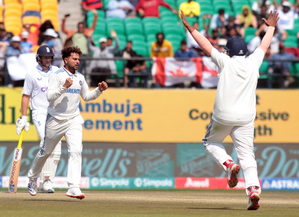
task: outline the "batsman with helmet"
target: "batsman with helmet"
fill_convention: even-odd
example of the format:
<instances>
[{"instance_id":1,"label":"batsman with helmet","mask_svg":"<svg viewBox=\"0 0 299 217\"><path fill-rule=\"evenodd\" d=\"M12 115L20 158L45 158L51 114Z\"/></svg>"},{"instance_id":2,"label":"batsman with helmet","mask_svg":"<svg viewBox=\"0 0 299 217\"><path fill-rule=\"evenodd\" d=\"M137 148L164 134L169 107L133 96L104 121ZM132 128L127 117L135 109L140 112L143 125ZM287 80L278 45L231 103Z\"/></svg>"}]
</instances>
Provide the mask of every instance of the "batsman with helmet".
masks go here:
<instances>
[{"instance_id":1,"label":"batsman with helmet","mask_svg":"<svg viewBox=\"0 0 299 217\"><path fill-rule=\"evenodd\" d=\"M260 206L259 202L260 198L261 190L257 172L257 165L253 151L254 127L254 122L256 115L256 89L259 76L259 69L269 46L279 17L277 12L271 13L268 20L263 19L268 28L260 46L250 55L246 57L247 51L247 46L245 42L242 38L234 37L229 39L225 47L226 53L221 53L211 45L211 43L188 23L182 10L181 15L183 23L201 48L212 60L219 68L218 77L219 78L213 114L205 137L202 141L208 154L228 173L228 185L232 188L236 186L238 182L238 175L240 168L227 153L222 143L225 138L229 135L231 136L244 176L246 187L246 192L249 197L248 210L257 210Z\"/></svg>"},{"instance_id":2,"label":"batsman with helmet","mask_svg":"<svg viewBox=\"0 0 299 217\"><path fill-rule=\"evenodd\" d=\"M46 45L42 45L37 51L36 58L37 66L30 71L30 72L26 74L24 85L22 92L22 99L21 103L22 117L16 121L17 131L18 136L24 127L27 132L29 131L29 124L27 121L27 111L29 100L32 113L32 118L39 137L40 137L40 146L41 148L44 142L45 132L45 127L48 107L49 105L46 94L47 93L49 76L60 68L51 65L54 60L54 54L51 48ZM44 166L40 175L40 192L49 193L54 193L52 186L57 168L60 159L61 153L61 141L59 141L55 149L47 160Z\"/></svg>"}]
</instances>

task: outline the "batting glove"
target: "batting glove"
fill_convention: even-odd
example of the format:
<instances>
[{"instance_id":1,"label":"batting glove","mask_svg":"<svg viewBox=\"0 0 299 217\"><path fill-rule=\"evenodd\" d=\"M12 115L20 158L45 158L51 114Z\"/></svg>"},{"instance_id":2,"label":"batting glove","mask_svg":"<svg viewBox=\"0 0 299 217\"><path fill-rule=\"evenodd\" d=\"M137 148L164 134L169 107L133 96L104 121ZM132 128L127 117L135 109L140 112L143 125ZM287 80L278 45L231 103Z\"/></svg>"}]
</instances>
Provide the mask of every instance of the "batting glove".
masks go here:
<instances>
[{"instance_id":1,"label":"batting glove","mask_svg":"<svg viewBox=\"0 0 299 217\"><path fill-rule=\"evenodd\" d=\"M29 130L29 123L27 121L27 116L22 116L22 118L19 118L16 123L16 129L17 135L20 135L23 128L24 128L27 133Z\"/></svg>"}]
</instances>

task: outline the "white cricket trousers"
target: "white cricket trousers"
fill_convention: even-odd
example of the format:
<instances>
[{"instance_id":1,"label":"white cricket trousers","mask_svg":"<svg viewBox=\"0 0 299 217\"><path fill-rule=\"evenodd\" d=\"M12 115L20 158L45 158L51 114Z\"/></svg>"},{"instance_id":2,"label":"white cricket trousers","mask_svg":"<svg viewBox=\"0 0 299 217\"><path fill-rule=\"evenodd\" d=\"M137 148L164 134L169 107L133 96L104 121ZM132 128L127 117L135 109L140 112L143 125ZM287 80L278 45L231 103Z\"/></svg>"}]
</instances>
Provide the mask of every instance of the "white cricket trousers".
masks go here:
<instances>
[{"instance_id":1,"label":"white cricket trousers","mask_svg":"<svg viewBox=\"0 0 299 217\"><path fill-rule=\"evenodd\" d=\"M212 119L211 119L206 136L202 141L205 147L207 152L218 164L222 168L227 171L226 166L222 164L228 160L232 160L231 156L228 155L222 143L225 138L229 135L231 136L239 161L240 165L242 169L246 185L246 189L252 186L256 186L260 187L257 172L257 165L254 154L253 150L254 128L254 122L248 124L243 126L229 126L221 124ZM247 195L248 193L247 189L246 191Z\"/></svg>"},{"instance_id":2,"label":"white cricket trousers","mask_svg":"<svg viewBox=\"0 0 299 217\"><path fill-rule=\"evenodd\" d=\"M46 132L44 144L39 151L36 156L34 161L33 166L29 171L28 176L30 178L37 178L43 167L47 159L51 154L55 148L57 144L62 137L65 136L67 142L68 154L68 167L67 180L69 188L78 188L80 184L81 175L82 155L82 125L84 121L81 115L75 117L68 120L64 120L62 121L48 115L46 125Z\"/></svg>"},{"instance_id":3,"label":"white cricket trousers","mask_svg":"<svg viewBox=\"0 0 299 217\"><path fill-rule=\"evenodd\" d=\"M61 153L61 139L52 153L47 160L40 174L40 183L42 183L47 179L48 179L53 183L57 168L60 159ZM45 129L47 114L47 110L45 109L37 109L32 111L32 117L37 133L40 138L40 148L43 146L45 134Z\"/></svg>"}]
</instances>

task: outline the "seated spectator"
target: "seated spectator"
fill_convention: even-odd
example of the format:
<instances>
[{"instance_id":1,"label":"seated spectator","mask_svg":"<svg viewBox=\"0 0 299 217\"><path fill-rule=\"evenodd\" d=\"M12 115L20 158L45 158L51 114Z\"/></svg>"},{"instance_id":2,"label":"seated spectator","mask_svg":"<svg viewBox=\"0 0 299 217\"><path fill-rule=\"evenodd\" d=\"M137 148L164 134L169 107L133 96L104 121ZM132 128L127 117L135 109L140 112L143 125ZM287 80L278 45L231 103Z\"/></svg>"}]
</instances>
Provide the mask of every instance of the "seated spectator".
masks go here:
<instances>
[{"instance_id":1,"label":"seated spectator","mask_svg":"<svg viewBox=\"0 0 299 217\"><path fill-rule=\"evenodd\" d=\"M263 0L259 1L255 1L252 6L252 10L255 15L261 14L261 10L263 5L267 6L266 7L267 14L270 14L270 11L274 12L274 6L271 2L271 1L266 0Z\"/></svg>"},{"instance_id":2,"label":"seated spectator","mask_svg":"<svg viewBox=\"0 0 299 217\"><path fill-rule=\"evenodd\" d=\"M88 74L90 75L91 81L91 86L97 86L97 84L101 81L105 81L108 75L111 74L116 74L116 66L114 61L112 60L93 60L90 62ZM117 34L112 29L111 34L111 36L115 39L116 43L115 47L111 46L107 46L107 39L105 38L101 38L99 39L100 47L97 47L92 44L90 36L88 38L88 44L89 48L93 54L94 59L95 58L113 58L116 52L119 47L119 41L117 37Z\"/></svg>"},{"instance_id":3,"label":"seated spectator","mask_svg":"<svg viewBox=\"0 0 299 217\"><path fill-rule=\"evenodd\" d=\"M59 38L58 37L57 39L58 35L55 30L50 28L51 29L47 29L45 33L44 32L45 39L42 43L41 45L47 45L48 41L50 40L54 41L55 44L54 49L58 51L61 51L62 49L62 44Z\"/></svg>"},{"instance_id":4,"label":"seated spectator","mask_svg":"<svg viewBox=\"0 0 299 217\"><path fill-rule=\"evenodd\" d=\"M142 73L143 74L148 74L147 68L146 61L142 60L129 60L126 65L125 69L125 73L124 82L125 87L127 87L127 75L134 75L134 73L138 73L138 74ZM138 87L136 79L138 78L135 76L129 76L129 87L134 88ZM148 86L148 76L144 75L146 76L140 76L141 80L143 80L144 86L146 89ZM143 56L139 55L138 56L135 52L132 57L134 58L141 57Z\"/></svg>"},{"instance_id":5,"label":"seated spectator","mask_svg":"<svg viewBox=\"0 0 299 217\"><path fill-rule=\"evenodd\" d=\"M107 46L112 46L113 43L113 39L111 37L107 37Z\"/></svg>"},{"instance_id":6,"label":"seated spectator","mask_svg":"<svg viewBox=\"0 0 299 217\"><path fill-rule=\"evenodd\" d=\"M279 84L280 88L284 88L288 87L292 82L293 84L295 80L294 79L290 74L291 62L287 61L282 62L278 61L269 61L269 65L268 74L276 73L280 74L279 79ZM285 47L283 43L284 42L280 42L279 47L279 53L273 54L270 59L275 59L286 60L297 59L295 56L289 53L285 52ZM268 81L268 87L271 88L272 88L272 81L270 78Z\"/></svg>"},{"instance_id":7,"label":"seated spectator","mask_svg":"<svg viewBox=\"0 0 299 217\"><path fill-rule=\"evenodd\" d=\"M10 47L9 45L6 51L6 56L10 57L11 56L16 56L18 57L22 52L21 43L20 45L21 40L19 36L13 36L11 42L12 40Z\"/></svg>"},{"instance_id":8,"label":"seated spectator","mask_svg":"<svg viewBox=\"0 0 299 217\"><path fill-rule=\"evenodd\" d=\"M126 46L126 47L118 52L115 56L123 57L124 59L128 59L136 55L137 55L135 51L132 50L132 48L133 46L131 41L127 41Z\"/></svg>"},{"instance_id":9,"label":"seated spectator","mask_svg":"<svg viewBox=\"0 0 299 217\"><path fill-rule=\"evenodd\" d=\"M285 30L292 30L294 26L294 19L298 17L294 10L294 8L291 8L291 4L289 2L285 1L282 4L283 9L281 10L276 2L274 3L280 18L278 21L278 24ZM296 2L299 3L299 1Z\"/></svg>"},{"instance_id":10,"label":"seated spectator","mask_svg":"<svg viewBox=\"0 0 299 217\"><path fill-rule=\"evenodd\" d=\"M106 16L109 17L116 17L121 19L125 19L127 17L132 17L136 16L134 7L131 3L126 0L110 0L107 7Z\"/></svg>"},{"instance_id":11,"label":"seated spectator","mask_svg":"<svg viewBox=\"0 0 299 217\"><path fill-rule=\"evenodd\" d=\"M3 25L1 28L0 26L0 42L4 42L8 44L6 45L9 46L10 45L9 41L9 37Z\"/></svg>"},{"instance_id":12,"label":"seated spectator","mask_svg":"<svg viewBox=\"0 0 299 217\"><path fill-rule=\"evenodd\" d=\"M186 17L196 17L198 18L200 14L200 7L199 3L196 2L192 0L188 0L188 2L182 2L180 5L179 11L183 11Z\"/></svg>"},{"instance_id":13,"label":"seated spectator","mask_svg":"<svg viewBox=\"0 0 299 217\"><path fill-rule=\"evenodd\" d=\"M85 58L84 57L88 56L89 52L88 51L88 46L87 37L91 36L93 34L97 21L98 15L96 10L92 9L91 11L94 15L94 20L92 25L88 28L87 29L84 23L85 22L79 22L77 25L77 31L73 30L68 30L65 28L65 24L66 20L69 16L66 14L63 19L62 22L62 30L66 35L67 33L66 39L65 46L75 46L79 47L82 53L81 57ZM80 64L78 70L80 72L82 72L82 69L85 67L86 63L84 60L80 60Z\"/></svg>"},{"instance_id":14,"label":"seated spectator","mask_svg":"<svg viewBox=\"0 0 299 217\"><path fill-rule=\"evenodd\" d=\"M211 19L211 15L204 15L203 17L204 21L206 17L209 17L210 19L208 24L207 26L206 22L203 22L205 31L206 33L206 38L209 40L213 47L216 47L214 48L218 49L218 42L220 38L219 36L219 32L218 28L213 28L212 31L212 37L209 32Z\"/></svg>"},{"instance_id":15,"label":"seated spectator","mask_svg":"<svg viewBox=\"0 0 299 217\"><path fill-rule=\"evenodd\" d=\"M168 4L162 0L140 0L136 6L135 10L138 12L141 17L160 17L159 10L159 6L163 6L167 8L176 14L177 12Z\"/></svg>"},{"instance_id":16,"label":"seated spectator","mask_svg":"<svg viewBox=\"0 0 299 217\"><path fill-rule=\"evenodd\" d=\"M242 8L242 13L238 15L237 16L235 22L235 23L239 25L243 28L254 27L252 28L257 28L257 21L255 16L253 15L251 10L249 6L248 5L244 5Z\"/></svg>"},{"instance_id":17,"label":"seated spectator","mask_svg":"<svg viewBox=\"0 0 299 217\"><path fill-rule=\"evenodd\" d=\"M41 25L37 24L32 23L32 24L27 23L23 25L23 31L27 31L29 34L27 40L27 41L32 43L32 46L37 46L38 44L38 39L40 31L40 29L39 31L40 26ZM32 28L34 30L31 30L31 26Z\"/></svg>"},{"instance_id":18,"label":"seated spectator","mask_svg":"<svg viewBox=\"0 0 299 217\"><path fill-rule=\"evenodd\" d=\"M235 23L235 18L232 16L230 16L227 21L227 25L223 28L223 26L221 30L221 34L220 38L223 38L228 39L232 37L232 35L236 36L241 37L240 30L240 26Z\"/></svg>"},{"instance_id":19,"label":"seated spectator","mask_svg":"<svg viewBox=\"0 0 299 217\"><path fill-rule=\"evenodd\" d=\"M273 0L274 7L277 9L280 8L278 9L283 10L283 4L286 2L288 2L290 6L291 10L292 10L296 11L297 7L298 9L299 3L298 1L297 0L295 5L294 5L290 2L287 0L281 0L279 5L278 3L277 5L277 1L275 0Z\"/></svg>"},{"instance_id":20,"label":"seated spectator","mask_svg":"<svg viewBox=\"0 0 299 217\"><path fill-rule=\"evenodd\" d=\"M100 0L82 0L81 5L84 10L87 11L94 9L98 10L102 9L103 5L102 1Z\"/></svg>"},{"instance_id":21,"label":"seated spectator","mask_svg":"<svg viewBox=\"0 0 299 217\"><path fill-rule=\"evenodd\" d=\"M45 33L47 29L54 29L54 27L51 21L50 20L46 20L40 27L39 29L38 44L39 45L41 45L45 40L46 36L43 34ZM57 35L58 36L59 36L57 32L56 31Z\"/></svg>"},{"instance_id":22,"label":"seated spectator","mask_svg":"<svg viewBox=\"0 0 299 217\"><path fill-rule=\"evenodd\" d=\"M269 14L267 12L267 8L264 4L261 9L261 13L257 14L256 16L258 24L258 28L262 25L264 24L263 18L267 20L269 16Z\"/></svg>"},{"instance_id":23,"label":"seated spectator","mask_svg":"<svg viewBox=\"0 0 299 217\"><path fill-rule=\"evenodd\" d=\"M28 39L28 37L29 33L27 31L23 31L21 34L22 39L21 44L22 52L25 53L31 53L32 47L32 43L26 39Z\"/></svg>"},{"instance_id":24,"label":"seated spectator","mask_svg":"<svg viewBox=\"0 0 299 217\"><path fill-rule=\"evenodd\" d=\"M156 37L157 39L157 41L152 43L151 48L151 57L173 57L173 51L172 44L164 38L164 34L162 33L157 33Z\"/></svg>"},{"instance_id":25,"label":"seated spectator","mask_svg":"<svg viewBox=\"0 0 299 217\"><path fill-rule=\"evenodd\" d=\"M219 9L218 12L218 14L214 14L211 19L210 24L210 28L213 29L218 28L222 28L222 27L227 25L227 21L229 17L229 15L225 13L225 10L223 9Z\"/></svg>"},{"instance_id":26,"label":"seated spectator","mask_svg":"<svg viewBox=\"0 0 299 217\"><path fill-rule=\"evenodd\" d=\"M184 40L182 40L180 45L180 49L176 51L175 56L173 57L180 58L187 58L198 57L198 55L194 50L190 49L187 48L187 42Z\"/></svg>"},{"instance_id":27,"label":"seated spectator","mask_svg":"<svg viewBox=\"0 0 299 217\"><path fill-rule=\"evenodd\" d=\"M53 40L49 40L47 43L47 44L53 51L55 56L53 57L57 58L61 57L61 53L60 50L55 50L55 42ZM51 64L58 67L61 65L61 60L53 60L55 61Z\"/></svg>"}]
</instances>

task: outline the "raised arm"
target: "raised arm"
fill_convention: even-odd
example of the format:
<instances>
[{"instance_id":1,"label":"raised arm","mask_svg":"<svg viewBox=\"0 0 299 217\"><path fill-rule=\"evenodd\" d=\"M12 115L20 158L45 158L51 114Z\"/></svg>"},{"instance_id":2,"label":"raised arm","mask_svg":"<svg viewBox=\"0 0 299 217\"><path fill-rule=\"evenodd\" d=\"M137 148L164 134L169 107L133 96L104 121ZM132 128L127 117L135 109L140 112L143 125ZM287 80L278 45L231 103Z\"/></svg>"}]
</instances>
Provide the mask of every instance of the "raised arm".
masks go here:
<instances>
[{"instance_id":1,"label":"raised arm","mask_svg":"<svg viewBox=\"0 0 299 217\"><path fill-rule=\"evenodd\" d=\"M270 45L272 38L274 33L275 27L279 19L278 15L279 15L276 10L275 10L273 14L271 10L270 14L268 19L267 21L264 17L263 20L268 27L267 31L263 39L262 40L261 45L258 47L261 48L265 54L267 50Z\"/></svg>"},{"instance_id":2,"label":"raised arm","mask_svg":"<svg viewBox=\"0 0 299 217\"><path fill-rule=\"evenodd\" d=\"M91 27L87 28L90 30L94 31L97 21L98 16L97 11L96 9L91 9L93 10L90 10L94 15L93 25L92 23Z\"/></svg>"},{"instance_id":3,"label":"raised arm","mask_svg":"<svg viewBox=\"0 0 299 217\"><path fill-rule=\"evenodd\" d=\"M195 28L190 25L186 19L185 15L184 14L182 10L181 12L181 18L184 25L188 30L197 43L205 53L209 56L210 56L212 51L213 47L209 41L208 41L206 37L205 37L196 30L195 29Z\"/></svg>"}]
</instances>

